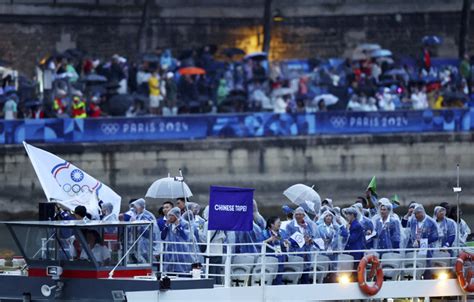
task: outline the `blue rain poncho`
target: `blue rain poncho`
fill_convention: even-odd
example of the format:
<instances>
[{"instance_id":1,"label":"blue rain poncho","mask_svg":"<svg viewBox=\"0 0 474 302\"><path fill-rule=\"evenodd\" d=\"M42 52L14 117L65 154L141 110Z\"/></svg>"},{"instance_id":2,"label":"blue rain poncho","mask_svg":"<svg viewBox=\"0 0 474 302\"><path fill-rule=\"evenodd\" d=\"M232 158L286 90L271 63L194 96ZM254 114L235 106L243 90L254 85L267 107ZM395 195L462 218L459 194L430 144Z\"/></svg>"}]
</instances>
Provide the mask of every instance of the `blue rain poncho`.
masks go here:
<instances>
[{"instance_id":1,"label":"blue rain poncho","mask_svg":"<svg viewBox=\"0 0 474 302\"><path fill-rule=\"evenodd\" d=\"M388 217L384 220L381 215L380 212L374 217L376 237L375 240L374 245L376 249L390 250L399 248L402 236L401 233L401 224L397 217L393 214L393 210L392 205L388 199L382 198L380 201L380 207L384 206L388 212Z\"/></svg>"},{"instance_id":2,"label":"blue rain poncho","mask_svg":"<svg viewBox=\"0 0 474 302\"><path fill-rule=\"evenodd\" d=\"M364 234L367 235L375 230L374 229L374 225L371 219L365 216L364 215L364 210L362 204L358 203L355 203L352 207L357 210L358 213L357 218L364 231ZM365 242L367 248L372 248L373 244L373 238L372 238Z\"/></svg>"},{"instance_id":3,"label":"blue rain poncho","mask_svg":"<svg viewBox=\"0 0 474 302\"><path fill-rule=\"evenodd\" d=\"M118 221L118 218L116 214L114 213L113 212L113 207L112 203L108 202L107 202L102 205L102 211L104 214L103 218L100 220L109 222L114 221Z\"/></svg>"},{"instance_id":4,"label":"blue rain poncho","mask_svg":"<svg viewBox=\"0 0 474 302\"><path fill-rule=\"evenodd\" d=\"M258 205L256 201L257 200L253 200L253 213L254 221L260 228L262 230L266 228L266 222L262 215L259 213L258 209Z\"/></svg>"},{"instance_id":5,"label":"blue rain poncho","mask_svg":"<svg viewBox=\"0 0 474 302\"><path fill-rule=\"evenodd\" d=\"M199 229L200 229L198 224L195 220L194 215L191 211L185 211L182 215L182 219L188 223L189 224L191 224L191 228L193 233L195 242L199 242L200 241L199 238L200 238Z\"/></svg>"},{"instance_id":6,"label":"blue rain poncho","mask_svg":"<svg viewBox=\"0 0 474 302\"><path fill-rule=\"evenodd\" d=\"M287 251L285 243L288 238L285 230L279 230L275 234L271 229L266 229L261 233L260 240L264 241L274 236L278 239L274 241L269 241L265 243L273 248L266 247L266 255L274 257L278 259L279 263L278 268L278 272L284 272L284 266L283 264L287 259L286 255L281 253ZM282 285L282 275L278 274L273 281L273 285Z\"/></svg>"},{"instance_id":7,"label":"blue rain poncho","mask_svg":"<svg viewBox=\"0 0 474 302\"><path fill-rule=\"evenodd\" d=\"M305 225L299 225L296 219L292 219L294 220L286 226L286 232L290 239L289 240L291 244L290 247L290 252L307 252L319 250L319 249L314 242L315 239L320 237L315 223L305 216ZM313 243L305 243L301 248L291 237L296 233L301 233L305 238L313 240ZM311 254L301 254L297 256L303 257L304 261L312 261L312 257ZM304 210L302 207L298 207L294 212L294 214L304 214L306 215ZM311 268L311 264L307 262L304 266L305 271L310 270Z\"/></svg>"},{"instance_id":8,"label":"blue rain poncho","mask_svg":"<svg viewBox=\"0 0 474 302\"><path fill-rule=\"evenodd\" d=\"M183 213L182 218L186 223L188 228L191 227L192 232L193 236L190 241L192 242L192 248L191 246L192 251L195 256L194 258L195 262L198 262L203 263L204 259L200 256L196 255L201 252L200 251L199 245L200 239L200 227L194 216L194 214L190 211L185 211L187 212ZM203 248L204 250L204 245Z\"/></svg>"},{"instance_id":9,"label":"blue rain poncho","mask_svg":"<svg viewBox=\"0 0 474 302\"><path fill-rule=\"evenodd\" d=\"M434 247L437 242L439 238L438 232L438 228L436 222L432 218L427 216L423 206L421 205L417 205L414 210L414 214L419 213L423 213L424 217L420 222L416 218L411 221L410 226L410 235L408 239L407 248L420 247L420 243L421 239L427 239L428 243L428 247ZM428 257L432 256L432 251L428 251Z\"/></svg>"},{"instance_id":10,"label":"blue rain poncho","mask_svg":"<svg viewBox=\"0 0 474 302\"><path fill-rule=\"evenodd\" d=\"M337 224L335 215L330 211L328 211L321 215L320 220L323 222L318 225L318 229L319 235L324 242L325 243L324 250L329 251L335 251L341 249L340 241L341 233L345 237L347 237L347 231L344 225ZM332 222L328 225L325 221L327 216L332 216Z\"/></svg>"},{"instance_id":11,"label":"blue rain poncho","mask_svg":"<svg viewBox=\"0 0 474 302\"><path fill-rule=\"evenodd\" d=\"M136 209L137 214L135 218L136 221L147 221L152 222L152 229L148 229L144 234L140 240L139 245L139 249L142 256L147 254L150 243L153 247L153 254L156 255L159 253L159 241L158 243L160 231L157 224L155 216L150 211L146 210L146 203L144 199L140 198L132 203L132 207ZM153 242L149 242L149 231L152 231L152 238ZM140 233L147 227L143 227L142 229L139 229ZM139 212L138 208L143 210L139 215L138 212Z\"/></svg>"},{"instance_id":12,"label":"blue rain poncho","mask_svg":"<svg viewBox=\"0 0 474 302\"><path fill-rule=\"evenodd\" d=\"M462 246L466 246L467 238L471 233L471 229L463 219L460 219L459 224L459 245Z\"/></svg>"},{"instance_id":13,"label":"blue rain poncho","mask_svg":"<svg viewBox=\"0 0 474 302\"><path fill-rule=\"evenodd\" d=\"M170 216L175 216L177 220L177 224L166 224L161 233L161 238L165 243L163 259L164 262L163 267L164 272L169 273L189 273L191 269L191 264L194 262L193 255L192 243L190 239L189 227L185 221L181 219L180 208L174 207L167 213L168 221Z\"/></svg>"},{"instance_id":14,"label":"blue rain poncho","mask_svg":"<svg viewBox=\"0 0 474 302\"><path fill-rule=\"evenodd\" d=\"M348 251L355 250L362 250L366 249L365 233L364 229L359 221L359 217L360 213L355 207L351 207L343 210L343 213L350 214L354 215L356 219L353 220L350 224L348 232L347 239L344 250ZM348 254L353 256L355 260L359 260L363 257L364 253L362 252L353 252Z\"/></svg>"},{"instance_id":15,"label":"blue rain poncho","mask_svg":"<svg viewBox=\"0 0 474 302\"><path fill-rule=\"evenodd\" d=\"M456 222L449 218L445 217L440 220L437 219L437 215L442 212L446 213L446 209L440 206L436 206L434 210L433 220L434 219L438 227L438 241L436 245L438 247L453 247L456 236Z\"/></svg>"},{"instance_id":16,"label":"blue rain poncho","mask_svg":"<svg viewBox=\"0 0 474 302\"><path fill-rule=\"evenodd\" d=\"M261 247L260 242L261 242L260 238L262 230L258 224L254 222L253 227L251 231L243 231L233 232L235 237L234 238L236 244L241 244L235 246L235 253L261 253Z\"/></svg>"}]
</instances>

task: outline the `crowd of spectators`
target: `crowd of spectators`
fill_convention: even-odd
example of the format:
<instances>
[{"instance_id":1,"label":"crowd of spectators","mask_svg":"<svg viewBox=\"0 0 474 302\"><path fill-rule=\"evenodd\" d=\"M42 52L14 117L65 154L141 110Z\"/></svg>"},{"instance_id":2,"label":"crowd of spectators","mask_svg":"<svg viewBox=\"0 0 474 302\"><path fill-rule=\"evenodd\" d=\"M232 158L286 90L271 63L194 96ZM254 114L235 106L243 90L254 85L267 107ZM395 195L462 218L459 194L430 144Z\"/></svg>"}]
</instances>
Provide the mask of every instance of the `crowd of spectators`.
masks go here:
<instances>
[{"instance_id":1,"label":"crowd of spectators","mask_svg":"<svg viewBox=\"0 0 474 302\"><path fill-rule=\"evenodd\" d=\"M302 60L269 61L266 53L255 53L247 55L242 50L235 48L219 50L214 45L183 51L176 56L168 49L157 49L133 60L116 54L109 58L102 59L74 49L47 57L38 62L37 75L32 81L21 77L19 81L9 75L0 80L0 97L4 119L27 118L63 117L79 118L109 116L124 116L131 117L155 115L171 116L180 114L257 112L294 113L317 112L332 110L377 111L438 109L468 107L472 99L473 58L468 56L461 60L441 60L432 56L433 49L425 46L418 59L398 57L374 44L362 44L353 51L353 55L346 59L322 59L314 58Z\"/></svg>"}]
</instances>

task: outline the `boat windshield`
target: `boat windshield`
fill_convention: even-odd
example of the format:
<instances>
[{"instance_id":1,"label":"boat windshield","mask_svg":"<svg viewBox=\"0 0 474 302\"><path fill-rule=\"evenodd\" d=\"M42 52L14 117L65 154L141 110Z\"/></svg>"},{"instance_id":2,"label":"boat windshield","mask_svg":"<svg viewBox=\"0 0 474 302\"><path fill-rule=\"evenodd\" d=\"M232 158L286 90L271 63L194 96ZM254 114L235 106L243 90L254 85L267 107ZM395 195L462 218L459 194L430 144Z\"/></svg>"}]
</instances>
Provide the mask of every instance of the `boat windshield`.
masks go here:
<instances>
[{"instance_id":1,"label":"boat windshield","mask_svg":"<svg viewBox=\"0 0 474 302\"><path fill-rule=\"evenodd\" d=\"M98 267L109 266L136 266L151 265L151 242L149 233L146 229L147 225L109 225L105 226L84 224L80 226L76 225L67 226L47 225L20 225L9 225L9 228L27 263L51 262L65 264L73 264Z\"/></svg>"}]
</instances>

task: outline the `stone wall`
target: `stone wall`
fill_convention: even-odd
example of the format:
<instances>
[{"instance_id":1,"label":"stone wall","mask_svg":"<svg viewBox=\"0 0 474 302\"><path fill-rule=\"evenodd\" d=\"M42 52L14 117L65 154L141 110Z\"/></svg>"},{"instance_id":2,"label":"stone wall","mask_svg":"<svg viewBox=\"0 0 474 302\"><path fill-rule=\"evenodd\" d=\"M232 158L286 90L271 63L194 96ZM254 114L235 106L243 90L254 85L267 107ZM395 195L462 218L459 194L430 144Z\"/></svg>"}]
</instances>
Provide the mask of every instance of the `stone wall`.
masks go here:
<instances>
[{"instance_id":1,"label":"stone wall","mask_svg":"<svg viewBox=\"0 0 474 302\"><path fill-rule=\"evenodd\" d=\"M345 0L332 1L318 0L296 0L292 1L275 1L274 7L280 9L285 18L283 22L274 24L271 55L273 59L319 57L334 57L347 55L354 46L362 42L376 42L398 54L419 55L421 37L428 34L438 34L446 40L438 52L442 56L456 56L460 17L461 1L397 1L393 0L375 1L367 0L363 1ZM9 0L0 0L0 58L11 61L12 65L31 76L35 62L56 50L77 47L93 54L108 56L117 53L133 58L136 54L137 34L140 22L142 1L129 0L125 1L85 0L63 1L44 0L40 1L16 0L11 5ZM152 14L149 47L168 47L175 50L212 44L222 47L240 47L249 52L260 50L263 42L263 33L260 25L263 12L263 1L220 1L162 0L157 2ZM474 39L471 39L470 49L474 48ZM474 32L474 22L471 22L471 32Z\"/></svg>"},{"instance_id":2,"label":"stone wall","mask_svg":"<svg viewBox=\"0 0 474 302\"><path fill-rule=\"evenodd\" d=\"M203 204L208 202L209 185L225 185L256 188L255 197L265 206L280 205L287 200L282 194L283 190L295 183L313 184L322 197L331 197L339 204L352 202L355 197L362 195L371 177L377 175L379 196L399 195L405 204L413 199L428 204L456 200L452 190L456 180L456 162L461 164L461 183L463 187L462 202L471 203L474 189L467 185L474 182L474 134L439 134L374 136L304 137L289 139L276 138L240 140L212 140L189 142L125 144L91 144L43 146L44 148L73 163L112 187L123 197L124 205L130 198L144 195L149 185L158 178L166 177L168 173L176 175L181 168L195 196L195 200ZM24 149L19 146L1 146L0 151L0 208L7 212L36 211L36 202L45 199L39 183Z\"/></svg>"}]
</instances>

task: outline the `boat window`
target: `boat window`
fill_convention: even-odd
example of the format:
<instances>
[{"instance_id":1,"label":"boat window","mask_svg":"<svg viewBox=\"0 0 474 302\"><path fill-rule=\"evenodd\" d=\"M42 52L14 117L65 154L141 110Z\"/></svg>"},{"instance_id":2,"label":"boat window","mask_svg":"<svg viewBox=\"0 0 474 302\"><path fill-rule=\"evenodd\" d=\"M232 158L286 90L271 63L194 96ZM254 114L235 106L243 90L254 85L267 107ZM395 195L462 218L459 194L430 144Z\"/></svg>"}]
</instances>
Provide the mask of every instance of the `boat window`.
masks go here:
<instances>
[{"instance_id":1,"label":"boat window","mask_svg":"<svg viewBox=\"0 0 474 302\"><path fill-rule=\"evenodd\" d=\"M144 264L151 264L152 260L151 255L152 251L152 247L153 241L151 235L151 231L147 229L147 225L140 226L126 226L126 246L124 252L130 251L125 260L127 266L140 266Z\"/></svg>"},{"instance_id":2,"label":"boat window","mask_svg":"<svg viewBox=\"0 0 474 302\"><path fill-rule=\"evenodd\" d=\"M17 225L11 226L12 231L18 242L19 247L21 248L25 255L26 260L71 262L88 264L102 266L137 266L150 265L152 257L151 241L151 232L143 225L94 226L92 227L86 225L78 227L77 226L67 227L39 226Z\"/></svg>"},{"instance_id":3,"label":"boat window","mask_svg":"<svg viewBox=\"0 0 474 302\"><path fill-rule=\"evenodd\" d=\"M73 231L69 229L59 229L52 227L24 226L13 226L12 229L18 242L20 247L23 251L27 259L36 260L51 260L55 261L60 260L68 260L73 259L74 252L74 248L72 243L69 239Z\"/></svg>"}]
</instances>

